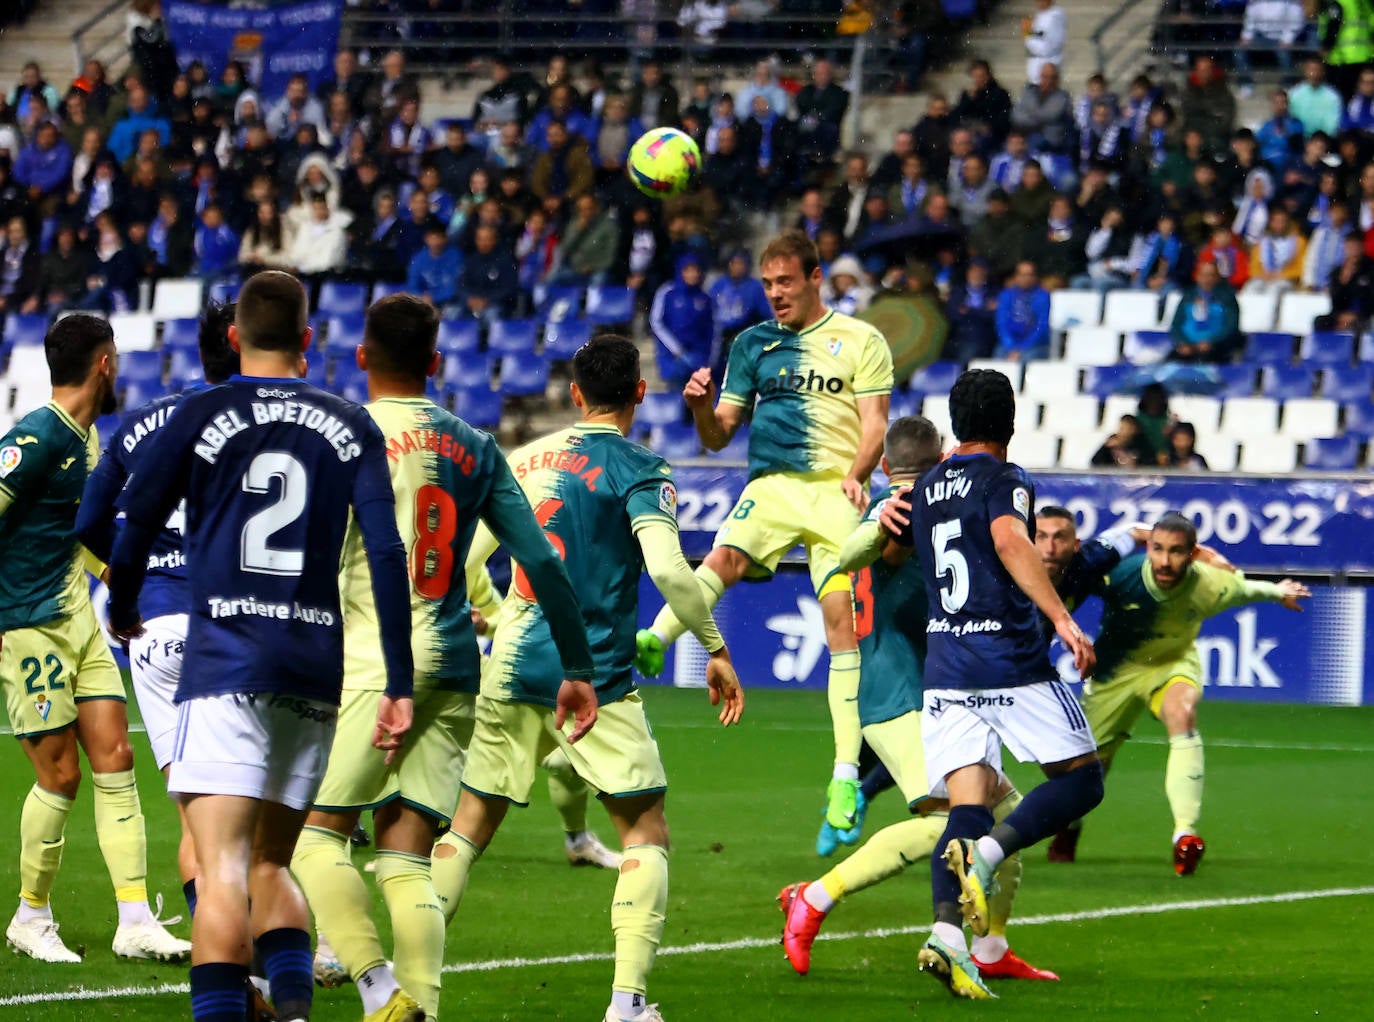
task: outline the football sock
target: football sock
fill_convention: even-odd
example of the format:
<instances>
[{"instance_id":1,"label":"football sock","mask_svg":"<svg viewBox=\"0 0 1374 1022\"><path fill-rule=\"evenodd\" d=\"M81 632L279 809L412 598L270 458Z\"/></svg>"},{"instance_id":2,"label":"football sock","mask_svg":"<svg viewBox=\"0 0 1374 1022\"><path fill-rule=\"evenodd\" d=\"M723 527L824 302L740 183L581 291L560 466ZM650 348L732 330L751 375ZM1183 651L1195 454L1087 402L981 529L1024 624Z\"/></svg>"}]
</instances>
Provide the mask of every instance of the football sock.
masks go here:
<instances>
[{"instance_id":1,"label":"football sock","mask_svg":"<svg viewBox=\"0 0 1374 1022\"><path fill-rule=\"evenodd\" d=\"M982 805L971 804L954 806L949 810L945 829L934 847L941 852L955 839L976 839L986 834L993 823L993 813ZM961 890L957 876L941 862L932 863L931 876L932 897L937 923L963 925L958 906ZM963 947L962 929L960 929L958 946Z\"/></svg>"},{"instance_id":2,"label":"football sock","mask_svg":"<svg viewBox=\"0 0 1374 1022\"><path fill-rule=\"evenodd\" d=\"M1005 933L1022 877L1022 861L1018 853L1004 858L997 870L997 891L988 898L989 910L989 936L974 941L974 954L982 960L989 962L997 960L1005 950ZM993 808L993 820L999 822L1007 817L1021 802L1020 793L1013 789ZM978 951L980 941L995 941L990 945L984 945L985 954ZM996 943L1001 940L1000 951Z\"/></svg>"},{"instance_id":3,"label":"football sock","mask_svg":"<svg viewBox=\"0 0 1374 1022\"><path fill-rule=\"evenodd\" d=\"M700 590L709 612L719 602L725 590L724 584L716 572L702 563L694 573ZM665 648L676 642L687 629L676 617L666 604L653 621L651 629L661 640Z\"/></svg>"},{"instance_id":4,"label":"football sock","mask_svg":"<svg viewBox=\"0 0 1374 1022\"><path fill-rule=\"evenodd\" d=\"M182 888L184 897L186 901L190 915L194 917L198 898L195 877L183 883Z\"/></svg>"},{"instance_id":5,"label":"football sock","mask_svg":"<svg viewBox=\"0 0 1374 1022\"><path fill-rule=\"evenodd\" d=\"M376 879L392 922L394 969L397 982L424 1007L426 1017L435 1018L438 1014L446 921L433 887L429 858L392 850L381 850L376 855Z\"/></svg>"},{"instance_id":6,"label":"football sock","mask_svg":"<svg viewBox=\"0 0 1374 1022\"><path fill-rule=\"evenodd\" d=\"M48 905L50 892L62 859L65 825L73 805L73 800L45 790L34 784L30 790L23 805L20 822L20 864L21 900L30 908L43 908Z\"/></svg>"},{"instance_id":7,"label":"football sock","mask_svg":"<svg viewBox=\"0 0 1374 1022\"><path fill-rule=\"evenodd\" d=\"M1084 816L1101 802L1103 795L1103 774L1101 762L1094 762L1043 781L1024 796L1014 811L992 829L988 841L980 841L980 850L995 868L1005 856L1052 836L1069 823ZM994 844L1001 854L992 854Z\"/></svg>"},{"instance_id":8,"label":"football sock","mask_svg":"<svg viewBox=\"0 0 1374 1022\"><path fill-rule=\"evenodd\" d=\"M885 765L880 763L863 777L861 789L866 801L871 803L878 795L894 787L895 781Z\"/></svg>"},{"instance_id":9,"label":"football sock","mask_svg":"<svg viewBox=\"0 0 1374 1022\"><path fill-rule=\"evenodd\" d=\"M934 923L932 927L932 935L954 950L967 950L968 947L962 925L944 921Z\"/></svg>"},{"instance_id":10,"label":"football sock","mask_svg":"<svg viewBox=\"0 0 1374 1022\"><path fill-rule=\"evenodd\" d=\"M819 881L834 901L872 886L900 873L909 866L929 857L935 849L947 826L947 816L941 813L901 821L875 833L852 855L838 864ZM819 908L811 898L808 888L808 901Z\"/></svg>"},{"instance_id":11,"label":"football sock","mask_svg":"<svg viewBox=\"0 0 1374 1022\"><path fill-rule=\"evenodd\" d=\"M371 915L372 903L366 884L352 862L347 837L326 828L307 826L301 832L291 864L292 872L301 888L314 915L316 928L326 936L340 963L355 979L369 968L384 963L386 959Z\"/></svg>"},{"instance_id":12,"label":"football sock","mask_svg":"<svg viewBox=\"0 0 1374 1022\"><path fill-rule=\"evenodd\" d=\"M383 963L370 968L354 979L362 1001L365 1016L382 1009L395 991L399 989L399 985L390 967Z\"/></svg>"},{"instance_id":13,"label":"football sock","mask_svg":"<svg viewBox=\"0 0 1374 1022\"><path fill-rule=\"evenodd\" d=\"M973 938L971 950L974 958L985 964L991 964L1001 960L1010 948L1005 934L994 934L990 932L987 936Z\"/></svg>"},{"instance_id":14,"label":"football sock","mask_svg":"<svg viewBox=\"0 0 1374 1022\"><path fill-rule=\"evenodd\" d=\"M262 961L262 973L267 979L274 1010L280 1018L309 1018L313 996L313 957L310 934L306 930L293 928L278 928L262 934L255 939L256 950Z\"/></svg>"},{"instance_id":15,"label":"football sock","mask_svg":"<svg viewBox=\"0 0 1374 1022\"><path fill-rule=\"evenodd\" d=\"M234 963L215 962L193 965L189 971L193 1022L242 1022L248 1016L250 1003L248 989L248 967Z\"/></svg>"},{"instance_id":16,"label":"football sock","mask_svg":"<svg viewBox=\"0 0 1374 1022\"><path fill-rule=\"evenodd\" d=\"M589 800L589 788L575 772L563 748L557 748L544 759L541 765L547 772L548 791L552 802L561 819L564 832L568 835L579 835L587 829L586 819Z\"/></svg>"},{"instance_id":17,"label":"football sock","mask_svg":"<svg viewBox=\"0 0 1374 1022\"><path fill-rule=\"evenodd\" d=\"M1174 819L1175 841L1183 833L1195 833L1201 811L1205 770L1203 742L1199 734L1170 735L1170 747L1166 766L1165 789Z\"/></svg>"},{"instance_id":18,"label":"football sock","mask_svg":"<svg viewBox=\"0 0 1374 1022\"><path fill-rule=\"evenodd\" d=\"M93 774L95 821L98 843L112 882L117 902L140 904L146 909L146 839L143 816L133 770Z\"/></svg>"},{"instance_id":19,"label":"football sock","mask_svg":"<svg viewBox=\"0 0 1374 1022\"><path fill-rule=\"evenodd\" d=\"M443 911L446 925L451 922L459 908L472 868L482 853L473 843L450 830L437 843L432 856L431 869L433 888Z\"/></svg>"},{"instance_id":20,"label":"football sock","mask_svg":"<svg viewBox=\"0 0 1374 1022\"><path fill-rule=\"evenodd\" d=\"M835 741L835 764L855 765L856 772L862 741L862 732L858 707L858 696L860 676L860 655L858 649L830 651L827 694Z\"/></svg>"},{"instance_id":21,"label":"football sock","mask_svg":"<svg viewBox=\"0 0 1374 1022\"><path fill-rule=\"evenodd\" d=\"M668 896L668 850L656 845L630 845L623 850L625 856L615 888L611 911L611 922L615 940L614 993L637 995L642 999L646 992L647 977L652 967L664 930Z\"/></svg>"}]
</instances>

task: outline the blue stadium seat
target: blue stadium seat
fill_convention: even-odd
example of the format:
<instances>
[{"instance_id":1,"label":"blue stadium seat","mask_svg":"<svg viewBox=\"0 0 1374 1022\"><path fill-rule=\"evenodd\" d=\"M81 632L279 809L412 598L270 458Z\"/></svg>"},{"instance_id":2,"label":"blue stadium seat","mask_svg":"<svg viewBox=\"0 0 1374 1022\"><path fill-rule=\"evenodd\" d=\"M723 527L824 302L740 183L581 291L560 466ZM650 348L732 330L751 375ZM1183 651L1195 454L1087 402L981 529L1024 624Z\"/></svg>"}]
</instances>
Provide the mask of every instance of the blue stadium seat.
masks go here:
<instances>
[{"instance_id":1,"label":"blue stadium seat","mask_svg":"<svg viewBox=\"0 0 1374 1022\"><path fill-rule=\"evenodd\" d=\"M895 388L891 393L889 415L889 420L905 417L918 414L923 398L903 388Z\"/></svg>"},{"instance_id":2,"label":"blue stadium seat","mask_svg":"<svg viewBox=\"0 0 1374 1022\"><path fill-rule=\"evenodd\" d=\"M122 354L118 361L118 377L123 382L147 385L151 383L160 385L163 373L163 357L161 351L130 351Z\"/></svg>"},{"instance_id":3,"label":"blue stadium seat","mask_svg":"<svg viewBox=\"0 0 1374 1022\"><path fill-rule=\"evenodd\" d=\"M1323 371L1320 396L1332 399L1342 403L1369 400L1374 389L1374 365L1362 363L1353 367L1329 368Z\"/></svg>"},{"instance_id":4,"label":"blue stadium seat","mask_svg":"<svg viewBox=\"0 0 1374 1022\"><path fill-rule=\"evenodd\" d=\"M1137 367L1129 363L1121 363L1111 366L1092 366L1084 367L1083 391L1102 400L1120 391L1131 373L1135 372Z\"/></svg>"},{"instance_id":5,"label":"blue stadium seat","mask_svg":"<svg viewBox=\"0 0 1374 1022\"><path fill-rule=\"evenodd\" d=\"M1315 332L1302 343L1301 353L1303 361L1313 365L1327 367L1348 367L1352 362L1355 345L1354 334L1337 332Z\"/></svg>"},{"instance_id":6,"label":"blue stadium seat","mask_svg":"<svg viewBox=\"0 0 1374 1022\"><path fill-rule=\"evenodd\" d=\"M16 313L5 317L3 339L12 345L42 345L50 322L49 318L45 315Z\"/></svg>"},{"instance_id":7,"label":"blue stadium seat","mask_svg":"<svg viewBox=\"0 0 1374 1022\"><path fill-rule=\"evenodd\" d=\"M673 391L666 392L647 392L638 410L636 420L650 427L683 422L685 414L685 407L680 393Z\"/></svg>"},{"instance_id":8,"label":"blue stadium seat","mask_svg":"<svg viewBox=\"0 0 1374 1022\"><path fill-rule=\"evenodd\" d=\"M576 286L550 286L543 289L536 302L536 314L538 318L550 323L555 323L576 317L580 311L585 293L583 288Z\"/></svg>"},{"instance_id":9,"label":"blue stadium seat","mask_svg":"<svg viewBox=\"0 0 1374 1022\"><path fill-rule=\"evenodd\" d=\"M630 288L619 285L593 286L587 290L585 318L596 325L611 325L629 323L634 317L634 293Z\"/></svg>"},{"instance_id":10,"label":"blue stadium seat","mask_svg":"<svg viewBox=\"0 0 1374 1022\"><path fill-rule=\"evenodd\" d=\"M199 338L199 321L195 319L175 319L164 321L162 335L162 347L167 348L198 348Z\"/></svg>"},{"instance_id":11,"label":"blue stadium seat","mask_svg":"<svg viewBox=\"0 0 1374 1022\"><path fill-rule=\"evenodd\" d=\"M1292 362L1294 347L1294 338L1292 334L1268 332L1255 332L1248 335L1245 354L1245 358L1249 361L1267 365L1287 365Z\"/></svg>"},{"instance_id":12,"label":"blue stadium seat","mask_svg":"<svg viewBox=\"0 0 1374 1022\"><path fill-rule=\"evenodd\" d=\"M670 461L698 457L701 452L700 442L695 428L692 424L676 423L655 427L651 432L649 446L657 453Z\"/></svg>"},{"instance_id":13,"label":"blue stadium seat","mask_svg":"<svg viewBox=\"0 0 1374 1022\"><path fill-rule=\"evenodd\" d=\"M453 391L453 410L456 415L471 425L489 429L498 426L501 420L502 406L502 396L485 384L474 386L457 387Z\"/></svg>"},{"instance_id":14,"label":"blue stadium seat","mask_svg":"<svg viewBox=\"0 0 1374 1022\"><path fill-rule=\"evenodd\" d=\"M947 395L962 372L962 366L955 362L937 361L919 369L908 379L907 388L914 393L924 395L928 394Z\"/></svg>"},{"instance_id":15,"label":"blue stadium seat","mask_svg":"<svg viewBox=\"0 0 1374 1022\"><path fill-rule=\"evenodd\" d=\"M445 354L460 352L475 352L481 349L480 324L473 319L451 320L444 319L439 324L437 347L439 351Z\"/></svg>"},{"instance_id":16,"label":"blue stadium seat","mask_svg":"<svg viewBox=\"0 0 1374 1022\"><path fill-rule=\"evenodd\" d=\"M1374 401L1367 399L1344 404L1345 431L1348 435L1352 435L1368 441L1374 438Z\"/></svg>"},{"instance_id":17,"label":"blue stadium seat","mask_svg":"<svg viewBox=\"0 0 1374 1022\"><path fill-rule=\"evenodd\" d=\"M373 285L370 296L370 302L374 303L393 294L401 293L405 291L406 287L405 283L399 283L380 281Z\"/></svg>"},{"instance_id":18,"label":"blue stadium seat","mask_svg":"<svg viewBox=\"0 0 1374 1022\"><path fill-rule=\"evenodd\" d=\"M326 387L326 359L320 354L309 354L307 358L307 369L304 380L312 385L321 388Z\"/></svg>"},{"instance_id":19,"label":"blue stadium seat","mask_svg":"<svg viewBox=\"0 0 1374 1022\"><path fill-rule=\"evenodd\" d=\"M1226 398L1233 397L1248 397L1254 394L1257 369L1255 365L1247 363L1232 365L1219 365L1217 369L1220 385L1219 389L1215 392L1215 396Z\"/></svg>"},{"instance_id":20,"label":"blue stadium seat","mask_svg":"<svg viewBox=\"0 0 1374 1022\"><path fill-rule=\"evenodd\" d=\"M491 360L484 354L473 351L453 351L445 354L443 361L442 378L445 383L450 385L472 387L477 386L490 387L491 379Z\"/></svg>"},{"instance_id":21,"label":"blue stadium seat","mask_svg":"<svg viewBox=\"0 0 1374 1022\"><path fill-rule=\"evenodd\" d=\"M166 349L169 356L171 378L183 380L203 377L203 370L198 348L179 345Z\"/></svg>"},{"instance_id":22,"label":"blue stadium seat","mask_svg":"<svg viewBox=\"0 0 1374 1022\"><path fill-rule=\"evenodd\" d=\"M1129 356L1135 364L1151 364L1164 360L1173 349L1173 341L1168 331L1158 331L1145 330L1134 332L1133 336L1127 340L1126 349Z\"/></svg>"},{"instance_id":23,"label":"blue stadium seat","mask_svg":"<svg viewBox=\"0 0 1374 1022\"><path fill-rule=\"evenodd\" d=\"M544 355L552 361L569 361L578 349L590 339L592 332L592 326L584 320L575 319L547 323L544 336Z\"/></svg>"},{"instance_id":24,"label":"blue stadium seat","mask_svg":"<svg viewBox=\"0 0 1374 1022\"><path fill-rule=\"evenodd\" d=\"M500 389L504 396L543 396L549 380L549 362L540 354L531 351L505 355L500 364Z\"/></svg>"},{"instance_id":25,"label":"blue stadium seat","mask_svg":"<svg viewBox=\"0 0 1374 1022\"><path fill-rule=\"evenodd\" d=\"M326 325L325 349L331 353L352 352L363 340L364 319L360 312L349 315L336 315L329 318Z\"/></svg>"},{"instance_id":26,"label":"blue stadium seat","mask_svg":"<svg viewBox=\"0 0 1374 1022\"><path fill-rule=\"evenodd\" d=\"M207 300L222 304L235 301L243 284L238 281L212 283Z\"/></svg>"},{"instance_id":27,"label":"blue stadium seat","mask_svg":"<svg viewBox=\"0 0 1374 1022\"><path fill-rule=\"evenodd\" d=\"M333 392L351 401L358 403L366 403L368 399L367 384L367 374L357 366L356 362L338 359L333 366L333 381L329 388Z\"/></svg>"},{"instance_id":28,"label":"blue stadium seat","mask_svg":"<svg viewBox=\"0 0 1374 1022\"><path fill-rule=\"evenodd\" d=\"M538 337L538 324L533 320L527 319L497 320L491 327L488 337L488 350L494 355L501 356L532 353L535 348Z\"/></svg>"},{"instance_id":29,"label":"blue stadium seat","mask_svg":"<svg viewBox=\"0 0 1374 1022\"><path fill-rule=\"evenodd\" d=\"M1309 440L1304 445L1303 464L1305 468L1334 471L1351 471L1357 466L1360 450L1360 441L1356 436L1347 435L1337 438Z\"/></svg>"},{"instance_id":30,"label":"blue stadium seat","mask_svg":"<svg viewBox=\"0 0 1374 1022\"><path fill-rule=\"evenodd\" d=\"M126 382L123 387L123 397L122 408L126 413L138 408L159 397L169 392L163 385L160 379L152 380L140 380L134 379Z\"/></svg>"},{"instance_id":31,"label":"blue stadium seat","mask_svg":"<svg viewBox=\"0 0 1374 1022\"><path fill-rule=\"evenodd\" d=\"M1263 368L1261 372L1261 395L1281 400L1292 398L1306 398L1312 396L1315 376L1313 370L1304 366L1271 365Z\"/></svg>"},{"instance_id":32,"label":"blue stadium seat","mask_svg":"<svg viewBox=\"0 0 1374 1022\"><path fill-rule=\"evenodd\" d=\"M123 416L119 413L101 416L95 421L94 426L99 437L106 438L110 437L119 427L122 421Z\"/></svg>"},{"instance_id":33,"label":"blue stadium seat","mask_svg":"<svg viewBox=\"0 0 1374 1022\"><path fill-rule=\"evenodd\" d=\"M367 290L364 285L331 281L326 281L321 285L317 310L321 316L361 315L367 308Z\"/></svg>"}]
</instances>

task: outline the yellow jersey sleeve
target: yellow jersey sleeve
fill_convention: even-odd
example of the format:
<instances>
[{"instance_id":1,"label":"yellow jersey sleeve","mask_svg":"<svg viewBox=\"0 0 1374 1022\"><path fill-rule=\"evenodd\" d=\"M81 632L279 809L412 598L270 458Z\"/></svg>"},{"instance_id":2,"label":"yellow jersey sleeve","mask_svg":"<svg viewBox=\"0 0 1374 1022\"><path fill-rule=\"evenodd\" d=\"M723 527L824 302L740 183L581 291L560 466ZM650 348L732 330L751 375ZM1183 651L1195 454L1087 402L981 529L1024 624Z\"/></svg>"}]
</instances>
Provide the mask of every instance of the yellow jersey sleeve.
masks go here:
<instances>
[{"instance_id":1,"label":"yellow jersey sleeve","mask_svg":"<svg viewBox=\"0 0 1374 1022\"><path fill-rule=\"evenodd\" d=\"M853 386L856 397L862 397L889 394L894 386L894 369L890 347L881 332L869 326L859 349L860 353L854 376Z\"/></svg>"}]
</instances>

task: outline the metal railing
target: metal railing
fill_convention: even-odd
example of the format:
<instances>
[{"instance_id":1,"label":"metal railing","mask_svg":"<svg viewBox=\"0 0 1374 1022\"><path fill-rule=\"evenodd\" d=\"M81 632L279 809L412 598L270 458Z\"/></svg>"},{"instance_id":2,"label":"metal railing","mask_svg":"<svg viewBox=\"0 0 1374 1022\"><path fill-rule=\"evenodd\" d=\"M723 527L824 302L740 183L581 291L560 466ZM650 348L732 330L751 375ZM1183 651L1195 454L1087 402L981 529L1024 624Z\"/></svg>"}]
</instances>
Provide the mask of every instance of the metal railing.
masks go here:
<instances>
[{"instance_id":1,"label":"metal railing","mask_svg":"<svg viewBox=\"0 0 1374 1022\"><path fill-rule=\"evenodd\" d=\"M129 51L126 35L125 13L128 8L128 0L112 0L75 29L71 37L74 59L74 74L80 75L86 61L93 58L101 60L111 72L117 70L122 61L127 59Z\"/></svg>"},{"instance_id":2,"label":"metal railing","mask_svg":"<svg viewBox=\"0 0 1374 1022\"><path fill-rule=\"evenodd\" d=\"M1131 16L1137 14L1141 4L1157 4L1159 0L1123 0L1118 6L1103 18L1090 36L1096 58L1096 70L1106 78L1111 88L1119 88L1125 84L1125 79L1146 63L1151 50L1151 34L1141 35Z\"/></svg>"}]
</instances>

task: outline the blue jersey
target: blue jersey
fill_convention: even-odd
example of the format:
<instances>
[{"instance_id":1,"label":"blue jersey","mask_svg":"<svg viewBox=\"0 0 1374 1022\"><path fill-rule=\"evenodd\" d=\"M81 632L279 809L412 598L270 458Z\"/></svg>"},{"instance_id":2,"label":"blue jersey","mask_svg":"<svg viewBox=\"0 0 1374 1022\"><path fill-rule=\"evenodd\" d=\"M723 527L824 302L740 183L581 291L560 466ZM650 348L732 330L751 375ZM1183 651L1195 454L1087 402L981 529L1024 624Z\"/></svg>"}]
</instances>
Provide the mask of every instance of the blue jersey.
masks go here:
<instances>
[{"instance_id":1,"label":"blue jersey","mask_svg":"<svg viewBox=\"0 0 1374 1022\"><path fill-rule=\"evenodd\" d=\"M162 397L129 414L112 435L99 463L87 481L76 521L77 535L89 550L103 561L109 562L116 537L116 513L124 507L121 497L128 479L137 469L153 435L163 427L187 391ZM139 598L138 610L144 620L172 614L186 614L189 609L189 590L187 585L183 547L184 509L178 506L156 537L148 554L146 580Z\"/></svg>"},{"instance_id":2,"label":"blue jersey","mask_svg":"<svg viewBox=\"0 0 1374 1022\"><path fill-rule=\"evenodd\" d=\"M363 408L297 380L235 377L229 383L184 396L175 414L149 440L138 470L126 490L126 524L112 556L110 616L116 627L131 623L151 548L172 510L185 498L185 553L190 571L189 632L177 700L228 693L284 693L338 704L343 672L343 644L338 577L350 506L354 513L371 566L389 693L400 697L411 693L410 600L405 551L399 536L382 432Z\"/></svg>"},{"instance_id":3,"label":"blue jersey","mask_svg":"<svg viewBox=\"0 0 1374 1022\"><path fill-rule=\"evenodd\" d=\"M977 690L1015 687L1055 679L1049 658L1049 643L1041 629L1038 609L1016 584L997 555L991 532L991 522L1010 514L1024 522L1030 537L1034 534L1034 488L1024 470L983 454L952 456L925 475L913 490L913 538L922 569L930 612L924 688Z\"/></svg>"}]
</instances>

